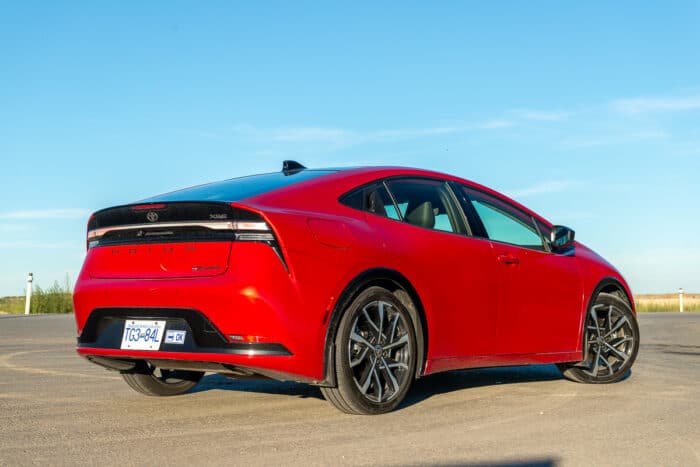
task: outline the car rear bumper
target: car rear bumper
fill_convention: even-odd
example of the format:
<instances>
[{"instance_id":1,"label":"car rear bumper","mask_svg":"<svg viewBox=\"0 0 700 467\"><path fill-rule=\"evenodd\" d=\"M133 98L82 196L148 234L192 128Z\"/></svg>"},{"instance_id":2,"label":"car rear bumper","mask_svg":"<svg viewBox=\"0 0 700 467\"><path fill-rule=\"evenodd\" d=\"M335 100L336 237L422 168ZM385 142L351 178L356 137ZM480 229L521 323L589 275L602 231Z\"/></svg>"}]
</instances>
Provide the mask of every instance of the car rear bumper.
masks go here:
<instances>
[{"instance_id":1,"label":"car rear bumper","mask_svg":"<svg viewBox=\"0 0 700 467\"><path fill-rule=\"evenodd\" d=\"M313 300L300 293L297 283L271 247L253 242L232 242L230 266L224 273L208 277L192 277L149 279L130 278L118 279L95 278L90 275L89 261L84 265L74 291L75 316L78 334L78 351L80 355L127 359L158 359L187 362L196 361L217 363L255 369L255 373L276 372L285 375L285 379L304 381L319 381L324 379L324 347L325 329L322 325L325 309L319 300ZM184 329L191 338L182 345L165 344L144 354L120 348L125 319L151 319L166 320L168 329ZM324 292L317 295L322 297L328 294Z\"/></svg>"},{"instance_id":2,"label":"car rear bumper","mask_svg":"<svg viewBox=\"0 0 700 467\"><path fill-rule=\"evenodd\" d=\"M99 348L82 346L77 346L77 352L91 362L115 371L128 371L134 368L139 361L146 361L159 368L198 371L208 371L225 374L236 377L257 375L283 381L296 381L311 384L321 383L315 379L295 373L294 356L249 355L229 353L225 354L213 353L202 353L154 351L126 351L118 349Z\"/></svg>"},{"instance_id":3,"label":"car rear bumper","mask_svg":"<svg viewBox=\"0 0 700 467\"><path fill-rule=\"evenodd\" d=\"M247 375L261 375L277 379L314 382L314 378L299 374L298 359L285 345L277 342L250 342L234 341L223 333L202 313L194 309L113 307L93 309L78 339L77 352L92 362L113 370L126 371L134 367L136 361L145 360L159 367L174 369L193 369ZM162 339L157 350L121 349L125 323L129 320L160 320L165 322L164 336L168 331L184 332L183 342L171 343Z\"/></svg>"}]
</instances>

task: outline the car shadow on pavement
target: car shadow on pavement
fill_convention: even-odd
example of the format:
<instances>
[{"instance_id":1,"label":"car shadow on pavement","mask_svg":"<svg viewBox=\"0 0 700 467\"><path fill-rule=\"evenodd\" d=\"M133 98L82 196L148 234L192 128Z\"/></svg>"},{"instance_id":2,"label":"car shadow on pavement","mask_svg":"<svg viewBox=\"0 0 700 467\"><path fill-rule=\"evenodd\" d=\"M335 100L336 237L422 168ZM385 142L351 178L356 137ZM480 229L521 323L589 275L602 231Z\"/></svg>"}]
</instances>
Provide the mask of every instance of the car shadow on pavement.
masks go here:
<instances>
[{"instance_id":1,"label":"car shadow on pavement","mask_svg":"<svg viewBox=\"0 0 700 467\"><path fill-rule=\"evenodd\" d=\"M541 459L534 459L498 462L474 463L470 462L458 463L441 463L431 464L437 467L553 467L559 464L559 459L555 458L543 458ZM414 464L417 466L426 464Z\"/></svg>"},{"instance_id":2,"label":"car shadow on pavement","mask_svg":"<svg viewBox=\"0 0 700 467\"><path fill-rule=\"evenodd\" d=\"M324 400L318 388L307 384L287 381L279 381L263 378L231 378L216 374L211 374L205 376L196 387L188 392L195 393L213 390L224 390L231 391L294 396L302 398L315 398Z\"/></svg>"},{"instance_id":3,"label":"car shadow on pavement","mask_svg":"<svg viewBox=\"0 0 700 467\"><path fill-rule=\"evenodd\" d=\"M399 410L421 402L435 395L472 388L539 381L547 381L563 379L562 375L555 365L547 364L537 365L519 366L458 370L426 376L416 381L404 400L399 406Z\"/></svg>"},{"instance_id":4,"label":"car shadow on pavement","mask_svg":"<svg viewBox=\"0 0 700 467\"><path fill-rule=\"evenodd\" d=\"M538 381L558 380L563 378L555 365L532 365L528 366L488 368L464 370L458 370L426 376L414 382L413 386L400 406L399 410L421 402L435 395L472 388ZM221 390L295 396L302 398L309 398L324 399L317 387L297 382L283 382L269 379L245 378L230 378L220 375L212 374L204 377L200 382L190 393L195 393L213 390Z\"/></svg>"}]
</instances>

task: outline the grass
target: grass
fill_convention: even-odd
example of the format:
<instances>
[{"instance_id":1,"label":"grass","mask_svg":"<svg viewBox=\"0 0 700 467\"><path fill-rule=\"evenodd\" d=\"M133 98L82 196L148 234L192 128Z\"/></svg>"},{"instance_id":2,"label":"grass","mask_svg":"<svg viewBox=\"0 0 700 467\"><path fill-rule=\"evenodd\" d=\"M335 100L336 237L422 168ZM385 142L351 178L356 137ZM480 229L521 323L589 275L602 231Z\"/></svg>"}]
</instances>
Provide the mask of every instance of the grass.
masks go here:
<instances>
[{"instance_id":1,"label":"grass","mask_svg":"<svg viewBox=\"0 0 700 467\"><path fill-rule=\"evenodd\" d=\"M25 297L17 296L11 296L9 297L4 297L0 298L0 314L19 314L24 313L25 307Z\"/></svg>"},{"instance_id":2,"label":"grass","mask_svg":"<svg viewBox=\"0 0 700 467\"><path fill-rule=\"evenodd\" d=\"M43 289L38 286L34 286L31 304L31 313L73 313L73 307L70 281L66 278L65 284L61 285L57 282L47 289ZM634 296L638 312L679 312L678 293L672 294L640 295ZM0 314L23 314L25 307L25 296L13 296L0 298ZM700 312L700 294L686 293L684 297L684 312Z\"/></svg>"},{"instance_id":3,"label":"grass","mask_svg":"<svg viewBox=\"0 0 700 467\"><path fill-rule=\"evenodd\" d=\"M679 297L677 293L672 294L642 295L635 296L635 302L637 306L637 311L642 312L679 312ZM684 293L683 297L684 305L684 312L700 311L700 294L688 293Z\"/></svg>"},{"instance_id":4,"label":"grass","mask_svg":"<svg viewBox=\"0 0 700 467\"><path fill-rule=\"evenodd\" d=\"M62 286L56 280L51 287L44 289L37 285L33 287L30 314L51 313L74 313L70 280L67 276L65 282ZM25 310L25 296L0 297L0 314L23 314Z\"/></svg>"}]
</instances>

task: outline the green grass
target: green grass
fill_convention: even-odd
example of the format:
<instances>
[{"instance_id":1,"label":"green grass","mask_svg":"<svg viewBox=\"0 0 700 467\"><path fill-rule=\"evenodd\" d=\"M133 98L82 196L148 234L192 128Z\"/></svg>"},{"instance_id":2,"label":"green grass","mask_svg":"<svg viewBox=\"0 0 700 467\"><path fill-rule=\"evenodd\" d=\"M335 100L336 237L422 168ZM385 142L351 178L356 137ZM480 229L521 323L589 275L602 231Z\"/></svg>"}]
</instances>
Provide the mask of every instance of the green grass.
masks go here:
<instances>
[{"instance_id":1,"label":"green grass","mask_svg":"<svg viewBox=\"0 0 700 467\"><path fill-rule=\"evenodd\" d=\"M31 301L31 314L49 313L74 313L72 298L71 285L67 276L65 282L62 286L56 280L51 287L44 289L38 285L34 285ZM0 314L23 314L25 310L25 296L0 297Z\"/></svg>"},{"instance_id":2,"label":"green grass","mask_svg":"<svg viewBox=\"0 0 700 467\"><path fill-rule=\"evenodd\" d=\"M25 298L18 296L13 296L11 297L4 297L0 298L0 314L17 314L24 313L25 307Z\"/></svg>"}]
</instances>

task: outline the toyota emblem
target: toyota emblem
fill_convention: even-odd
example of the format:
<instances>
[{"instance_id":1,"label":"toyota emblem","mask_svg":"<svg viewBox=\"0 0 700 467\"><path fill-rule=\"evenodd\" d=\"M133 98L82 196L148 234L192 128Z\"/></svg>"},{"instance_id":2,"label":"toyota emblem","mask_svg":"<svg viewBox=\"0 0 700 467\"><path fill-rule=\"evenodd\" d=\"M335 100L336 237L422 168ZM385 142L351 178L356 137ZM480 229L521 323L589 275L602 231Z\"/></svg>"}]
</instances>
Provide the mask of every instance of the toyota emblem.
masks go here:
<instances>
[{"instance_id":1,"label":"toyota emblem","mask_svg":"<svg viewBox=\"0 0 700 467\"><path fill-rule=\"evenodd\" d=\"M156 222L158 219L159 218L158 213L154 212L155 211L151 211L147 213L146 218L149 222Z\"/></svg>"}]
</instances>

